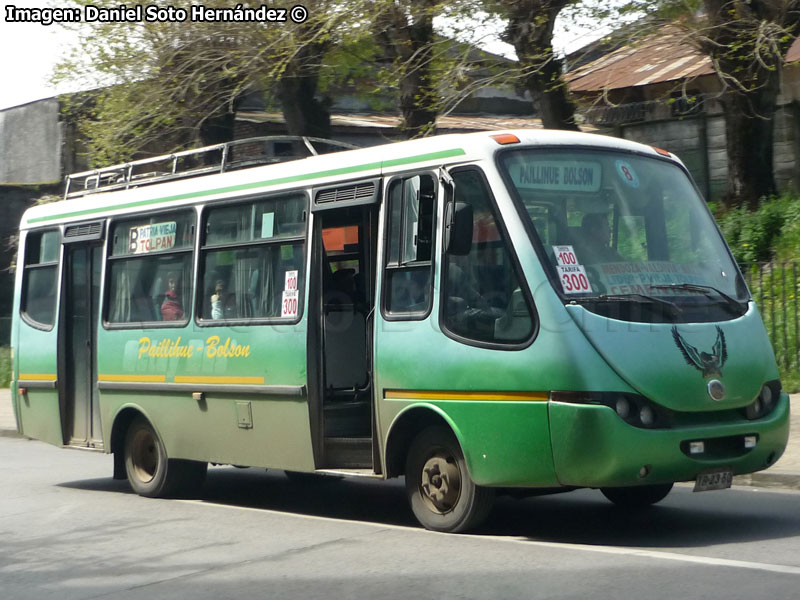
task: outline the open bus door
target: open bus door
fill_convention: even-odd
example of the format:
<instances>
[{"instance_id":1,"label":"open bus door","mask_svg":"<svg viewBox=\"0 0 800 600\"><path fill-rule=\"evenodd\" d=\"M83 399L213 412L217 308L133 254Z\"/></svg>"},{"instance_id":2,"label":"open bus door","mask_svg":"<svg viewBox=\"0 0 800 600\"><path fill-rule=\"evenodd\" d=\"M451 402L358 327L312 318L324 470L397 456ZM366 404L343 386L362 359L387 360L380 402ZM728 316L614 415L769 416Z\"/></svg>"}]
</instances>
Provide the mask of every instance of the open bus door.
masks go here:
<instances>
[{"instance_id":1,"label":"open bus door","mask_svg":"<svg viewBox=\"0 0 800 600\"><path fill-rule=\"evenodd\" d=\"M316 381L318 390L312 394L311 407L317 466L330 469L371 469L379 462L374 459L374 402L372 368L372 331L374 320L376 256L379 181L374 180L336 189L315 190L313 209L315 213L311 280L317 293L311 295L311 315L320 315L309 329L309 362L317 365Z\"/></svg>"}]
</instances>

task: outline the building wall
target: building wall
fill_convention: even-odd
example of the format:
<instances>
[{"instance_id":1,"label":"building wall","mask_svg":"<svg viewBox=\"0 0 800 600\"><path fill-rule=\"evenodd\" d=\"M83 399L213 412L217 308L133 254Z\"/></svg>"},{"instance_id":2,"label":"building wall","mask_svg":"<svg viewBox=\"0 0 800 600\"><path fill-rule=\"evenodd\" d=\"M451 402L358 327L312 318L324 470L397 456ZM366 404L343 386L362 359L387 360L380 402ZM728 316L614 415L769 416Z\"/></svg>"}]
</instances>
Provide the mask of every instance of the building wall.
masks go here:
<instances>
[{"instance_id":1,"label":"building wall","mask_svg":"<svg viewBox=\"0 0 800 600\"><path fill-rule=\"evenodd\" d=\"M725 121L721 113L717 112L669 120L647 121L616 126L609 133L631 140L663 148L674 153L686 164L704 195L711 200L717 200L725 193L727 182L727 163ZM800 106L795 101L778 108L773 120L774 128L774 164L776 184L780 190L800 190L800 137L798 133L800 126Z\"/></svg>"},{"instance_id":2,"label":"building wall","mask_svg":"<svg viewBox=\"0 0 800 600\"><path fill-rule=\"evenodd\" d=\"M58 99L51 98L0 111L0 185L33 185L57 182L61 180L61 143L62 139Z\"/></svg>"}]
</instances>

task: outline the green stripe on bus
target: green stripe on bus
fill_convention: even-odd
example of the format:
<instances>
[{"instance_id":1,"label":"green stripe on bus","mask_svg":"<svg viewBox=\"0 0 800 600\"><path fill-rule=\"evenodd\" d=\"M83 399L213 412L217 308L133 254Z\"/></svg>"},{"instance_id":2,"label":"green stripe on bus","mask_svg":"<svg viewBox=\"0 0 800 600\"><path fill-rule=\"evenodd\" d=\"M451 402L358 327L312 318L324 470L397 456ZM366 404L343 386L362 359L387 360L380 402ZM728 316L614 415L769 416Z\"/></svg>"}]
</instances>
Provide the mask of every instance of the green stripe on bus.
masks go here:
<instances>
[{"instance_id":1,"label":"green stripe on bus","mask_svg":"<svg viewBox=\"0 0 800 600\"><path fill-rule=\"evenodd\" d=\"M401 166L421 162L465 155L465 151L460 148L453 149L402 158L328 170L309 174L304 174L264 181L207 190L121 204L112 208L117 209L125 209L187 199L247 190L251 189L304 181L312 179L343 175L385 167ZM28 219L28 224L80 216L107 211L109 207L101 207Z\"/></svg>"}]
</instances>

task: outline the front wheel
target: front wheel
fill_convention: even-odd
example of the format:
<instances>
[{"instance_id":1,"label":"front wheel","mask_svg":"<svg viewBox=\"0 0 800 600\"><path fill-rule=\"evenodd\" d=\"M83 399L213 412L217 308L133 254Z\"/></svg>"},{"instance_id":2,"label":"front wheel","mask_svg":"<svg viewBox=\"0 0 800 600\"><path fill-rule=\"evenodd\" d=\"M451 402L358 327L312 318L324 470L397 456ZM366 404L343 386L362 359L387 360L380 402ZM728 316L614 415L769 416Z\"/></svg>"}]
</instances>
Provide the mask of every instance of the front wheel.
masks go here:
<instances>
[{"instance_id":1,"label":"front wheel","mask_svg":"<svg viewBox=\"0 0 800 600\"><path fill-rule=\"evenodd\" d=\"M148 497L170 497L187 495L198 491L205 479L208 463L187 460L169 459L163 444L149 421L140 415L130 425L126 434L123 452L127 478L132 488L137 494Z\"/></svg>"},{"instance_id":2,"label":"front wheel","mask_svg":"<svg viewBox=\"0 0 800 600\"><path fill-rule=\"evenodd\" d=\"M606 498L618 506L626 508L641 508L655 504L664 499L669 493L673 487L672 483L665 484L647 485L631 487L601 488L601 491Z\"/></svg>"},{"instance_id":3,"label":"front wheel","mask_svg":"<svg viewBox=\"0 0 800 600\"><path fill-rule=\"evenodd\" d=\"M413 441L407 457L405 475L406 491L414 515L425 528L441 532L459 532L476 527L485 519L491 509L494 497L494 489L477 486L470 478L461 448L451 431L443 427L432 427L422 431Z\"/></svg>"}]
</instances>

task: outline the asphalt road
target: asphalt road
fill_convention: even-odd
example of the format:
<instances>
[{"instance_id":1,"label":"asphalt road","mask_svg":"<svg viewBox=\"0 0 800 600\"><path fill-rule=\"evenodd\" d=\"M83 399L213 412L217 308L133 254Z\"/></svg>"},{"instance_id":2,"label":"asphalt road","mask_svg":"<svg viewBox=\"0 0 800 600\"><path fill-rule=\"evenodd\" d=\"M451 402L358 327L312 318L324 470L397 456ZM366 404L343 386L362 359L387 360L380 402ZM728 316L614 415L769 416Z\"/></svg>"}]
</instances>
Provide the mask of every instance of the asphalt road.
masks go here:
<instances>
[{"instance_id":1,"label":"asphalt road","mask_svg":"<svg viewBox=\"0 0 800 600\"><path fill-rule=\"evenodd\" d=\"M657 508L633 514L618 510L592 490L527 500L500 499L486 525L472 535L435 534L418 528L407 508L401 481L344 480L302 484L290 480L281 472L212 468L203 497L196 500L151 500L132 495L125 482L112 481L110 456L54 447L18 438L0 438L0 599L119 599L372 598L507 598L516 600L541 598L620 599L797 599L800 586L800 492L743 488L698 494L681 485Z\"/></svg>"}]
</instances>

